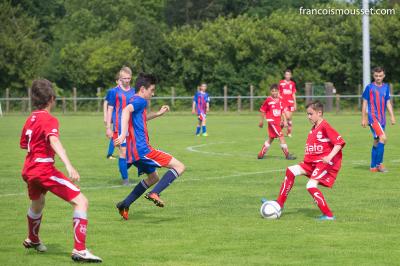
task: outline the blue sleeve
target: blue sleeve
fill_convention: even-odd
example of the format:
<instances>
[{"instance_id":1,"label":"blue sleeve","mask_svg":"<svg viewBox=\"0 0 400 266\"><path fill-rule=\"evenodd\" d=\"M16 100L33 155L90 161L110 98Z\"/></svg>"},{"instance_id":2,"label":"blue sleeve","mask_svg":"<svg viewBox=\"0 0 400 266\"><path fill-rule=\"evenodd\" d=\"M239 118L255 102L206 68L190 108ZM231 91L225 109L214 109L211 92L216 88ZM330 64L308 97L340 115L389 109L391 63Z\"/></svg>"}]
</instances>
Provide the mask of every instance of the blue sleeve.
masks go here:
<instances>
[{"instance_id":1,"label":"blue sleeve","mask_svg":"<svg viewBox=\"0 0 400 266\"><path fill-rule=\"evenodd\" d=\"M368 101L369 101L369 95L370 87L371 86L367 85L362 95L362 98Z\"/></svg>"},{"instance_id":2,"label":"blue sleeve","mask_svg":"<svg viewBox=\"0 0 400 266\"><path fill-rule=\"evenodd\" d=\"M111 106L115 106L116 98L116 91L115 89L111 89L107 95L106 100L108 101L108 105Z\"/></svg>"},{"instance_id":3,"label":"blue sleeve","mask_svg":"<svg viewBox=\"0 0 400 266\"><path fill-rule=\"evenodd\" d=\"M391 86L387 85L387 91L385 96L385 100L387 103L388 99L389 101L391 97L390 94L390 87Z\"/></svg>"},{"instance_id":4,"label":"blue sleeve","mask_svg":"<svg viewBox=\"0 0 400 266\"><path fill-rule=\"evenodd\" d=\"M197 104L198 93L195 93L194 97L193 98L193 102L195 102Z\"/></svg>"},{"instance_id":5,"label":"blue sleeve","mask_svg":"<svg viewBox=\"0 0 400 266\"><path fill-rule=\"evenodd\" d=\"M110 101L111 90L113 89L109 89L106 94L106 95L104 99L105 100L108 102Z\"/></svg>"},{"instance_id":6,"label":"blue sleeve","mask_svg":"<svg viewBox=\"0 0 400 266\"><path fill-rule=\"evenodd\" d=\"M147 106L147 101L145 99L141 98L134 98L128 103L131 104L133 106L134 110L134 112L139 112L146 108Z\"/></svg>"}]
</instances>

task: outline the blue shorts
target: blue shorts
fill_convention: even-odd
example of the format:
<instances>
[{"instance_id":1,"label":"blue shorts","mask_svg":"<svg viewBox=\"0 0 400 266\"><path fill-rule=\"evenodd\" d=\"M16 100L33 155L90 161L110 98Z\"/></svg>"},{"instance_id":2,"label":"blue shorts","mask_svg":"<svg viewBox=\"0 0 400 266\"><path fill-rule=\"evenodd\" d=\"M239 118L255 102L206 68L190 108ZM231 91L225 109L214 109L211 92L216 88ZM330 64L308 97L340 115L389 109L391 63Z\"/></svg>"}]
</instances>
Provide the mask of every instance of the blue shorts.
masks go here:
<instances>
[{"instance_id":1,"label":"blue shorts","mask_svg":"<svg viewBox=\"0 0 400 266\"><path fill-rule=\"evenodd\" d=\"M369 124L371 132L372 132L374 139L378 139L379 137L380 136L384 134L385 126L386 125L381 125L379 122L375 121L371 124Z\"/></svg>"}]
</instances>

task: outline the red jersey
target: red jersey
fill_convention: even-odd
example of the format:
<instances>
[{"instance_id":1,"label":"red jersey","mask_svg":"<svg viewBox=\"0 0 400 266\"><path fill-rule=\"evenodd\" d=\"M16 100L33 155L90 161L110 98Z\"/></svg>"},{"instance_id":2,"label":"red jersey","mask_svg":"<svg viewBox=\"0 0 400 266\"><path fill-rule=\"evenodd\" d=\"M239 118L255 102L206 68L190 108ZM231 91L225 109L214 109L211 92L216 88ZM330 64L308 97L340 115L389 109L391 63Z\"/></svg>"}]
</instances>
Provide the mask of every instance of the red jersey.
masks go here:
<instances>
[{"instance_id":1,"label":"red jersey","mask_svg":"<svg viewBox=\"0 0 400 266\"><path fill-rule=\"evenodd\" d=\"M290 81L282 80L279 83L279 91L280 95L282 98L282 103L283 107L290 106L294 105L294 101L293 97L296 92L296 86L294 81Z\"/></svg>"},{"instance_id":2,"label":"red jersey","mask_svg":"<svg viewBox=\"0 0 400 266\"><path fill-rule=\"evenodd\" d=\"M28 117L22 130L20 141L20 147L23 149L27 149L28 152L25 160L24 169L25 170L35 163L40 163L45 162L54 164L54 157L55 153L50 145L48 137L52 135L59 137L59 127L58 120L47 112L46 110L38 110L32 112L30 116Z\"/></svg>"},{"instance_id":3,"label":"red jersey","mask_svg":"<svg viewBox=\"0 0 400 266\"><path fill-rule=\"evenodd\" d=\"M345 142L336 130L331 127L327 121L323 120L317 127L313 126L313 127L308 135L306 143L305 150L304 162L308 163L322 161L322 158L328 155L332 150L335 145L339 145L344 146ZM342 158L342 150L340 150L334 157L332 160L333 165L336 165L336 162L340 162ZM340 163L338 166L340 169Z\"/></svg>"},{"instance_id":4,"label":"red jersey","mask_svg":"<svg viewBox=\"0 0 400 266\"><path fill-rule=\"evenodd\" d=\"M260 112L266 113L265 114L265 118L270 122L274 122L280 124L281 120L281 116L283 108L282 105L281 100L278 96L278 98L274 98L270 95L264 102L260 108Z\"/></svg>"}]
</instances>

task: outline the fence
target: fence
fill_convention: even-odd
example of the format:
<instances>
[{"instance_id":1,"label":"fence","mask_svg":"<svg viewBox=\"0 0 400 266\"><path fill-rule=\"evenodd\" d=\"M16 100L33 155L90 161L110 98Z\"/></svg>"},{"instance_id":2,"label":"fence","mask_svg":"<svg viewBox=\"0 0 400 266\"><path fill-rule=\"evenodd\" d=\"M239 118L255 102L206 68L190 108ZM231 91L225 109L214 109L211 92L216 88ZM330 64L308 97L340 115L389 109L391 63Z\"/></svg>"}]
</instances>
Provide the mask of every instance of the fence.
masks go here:
<instances>
[{"instance_id":1,"label":"fence","mask_svg":"<svg viewBox=\"0 0 400 266\"><path fill-rule=\"evenodd\" d=\"M316 99L322 101L325 105L326 112L334 112L338 113L344 110L358 112L361 108L361 95L345 95L335 94L334 88L332 83L327 83L325 95L312 95L312 88L309 83L306 83L305 91L306 95L296 95L298 110L303 112L305 104ZM221 111L226 112L233 111L237 112L248 111L257 111L266 97L267 96L254 96L254 87L250 86L249 95L239 95L233 96L228 94L228 87L224 86L224 96L211 96L211 109L214 111ZM77 91L74 87L73 92L73 97L57 97L56 102L55 111L65 113L88 112L102 112L103 101L103 97L77 97ZM153 97L149 103L149 109L156 109L165 104L171 105L171 111L191 111L193 96L175 96L175 91L172 87L170 96ZM17 112L21 112L25 113L29 112L32 108L30 97L30 90L28 89L28 97L9 97L9 91L7 88L6 93L6 97L0 98L0 102L3 113ZM392 95L392 103L395 107L395 101L400 95ZM97 95L100 95L100 89L97 89ZM361 87L359 87L359 93L361 93Z\"/></svg>"}]
</instances>

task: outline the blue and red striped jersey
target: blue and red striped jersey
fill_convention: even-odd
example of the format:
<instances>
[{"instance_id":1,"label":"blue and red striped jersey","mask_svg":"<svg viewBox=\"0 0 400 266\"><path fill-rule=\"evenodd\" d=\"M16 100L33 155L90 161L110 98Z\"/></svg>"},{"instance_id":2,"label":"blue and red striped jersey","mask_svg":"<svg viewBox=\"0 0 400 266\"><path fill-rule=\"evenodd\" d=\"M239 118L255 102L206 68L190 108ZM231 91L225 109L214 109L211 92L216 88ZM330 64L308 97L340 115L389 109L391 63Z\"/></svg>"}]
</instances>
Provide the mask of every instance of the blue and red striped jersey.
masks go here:
<instances>
[{"instance_id":1,"label":"blue and red striped jersey","mask_svg":"<svg viewBox=\"0 0 400 266\"><path fill-rule=\"evenodd\" d=\"M208 103L210 102L210 98L208 94L209 93L198 91L194 96L193 101L195 101L197 114L206 114L207 104Z\"/></svg>"},{"instance_id":2,"label":"blue and red striped jersey","mask_svg":"<svg viewBox=\"0 0 400 266\"><path fill-rule=\"evenodd\" d=\"M135 94L130 101L129 104L133 106L133 111L129 122L128 131L128 135L126 140L127 146L127 162L131 163L145 157L149 153L154 149L149 145L149 140L147 126L147 100Z\"/></svg>"},{"instance_id":3,"label":"blue and red striped jersey","mask_svg":"<svg viewBox=\"0 0 400 266\"><path fill-rule=\"evenodd\" d=\"M110 89L108 93L106 98L109 106L113 106L112 120L113 124L113 131L118 133L119 135L121 132L121 124L122 110L126 107L130 100L135 94L135 92L133 88L128 89L130 90L125 90L117 86L116 88Z\"/></svg>"},{"instance_id":4,"label":"blue and red striped jersey","mask_svg":"<svg viewBox=\"0 0 400 266\"><path fill-rule=\"evenodd\" d=\"M371 125L374 121L378 121L382 126L386 126L386 111L387 101L390 100L390 90L388 84L384 83L380 86L379 86L374 83L370 83L365 89L362 96L368 103L368 121Z\"/></svg>"}]
</instances>

